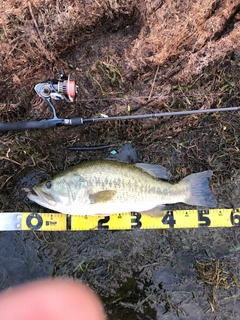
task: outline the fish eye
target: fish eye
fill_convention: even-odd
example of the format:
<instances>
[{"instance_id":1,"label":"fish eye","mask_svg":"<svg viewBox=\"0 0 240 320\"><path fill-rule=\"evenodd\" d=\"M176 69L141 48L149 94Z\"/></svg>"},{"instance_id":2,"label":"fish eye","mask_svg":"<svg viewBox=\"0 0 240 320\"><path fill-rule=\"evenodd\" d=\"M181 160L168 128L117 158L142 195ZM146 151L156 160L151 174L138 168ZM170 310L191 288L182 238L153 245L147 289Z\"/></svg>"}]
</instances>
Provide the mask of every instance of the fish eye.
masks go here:
<instances>
[{"instance_id":1,"label":"fish eye","mask_svg":"<svg viewBox=\"0 0 240 320\"><path fill-rule=\"evenodd\" d=\"M52 186L52 182L51 181L47 181L45 184L48 189L50 189Z\"/></svg>"}]
</instances>

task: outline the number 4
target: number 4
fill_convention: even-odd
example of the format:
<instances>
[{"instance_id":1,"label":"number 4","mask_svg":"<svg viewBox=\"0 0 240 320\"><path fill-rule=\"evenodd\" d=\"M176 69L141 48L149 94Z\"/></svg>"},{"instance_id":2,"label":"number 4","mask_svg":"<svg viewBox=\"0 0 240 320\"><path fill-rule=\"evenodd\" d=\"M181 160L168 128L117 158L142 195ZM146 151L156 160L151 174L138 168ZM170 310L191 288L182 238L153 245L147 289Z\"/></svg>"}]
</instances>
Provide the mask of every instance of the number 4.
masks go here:
<instances>
[{"instance_id":1,"label":"number 4","mask_svg":"<svg viewBox=\"0 0 240 320\"><path fill-rule=\"evenodd\" d=\"M167 211L167 212L164 216L162 220L162 223L166 225L166 224L170 225L168 226L173 228L174 226L175 223L176 225L176 220L174 218L173 212L171 211Z\"/></svg>"}]
</instances>

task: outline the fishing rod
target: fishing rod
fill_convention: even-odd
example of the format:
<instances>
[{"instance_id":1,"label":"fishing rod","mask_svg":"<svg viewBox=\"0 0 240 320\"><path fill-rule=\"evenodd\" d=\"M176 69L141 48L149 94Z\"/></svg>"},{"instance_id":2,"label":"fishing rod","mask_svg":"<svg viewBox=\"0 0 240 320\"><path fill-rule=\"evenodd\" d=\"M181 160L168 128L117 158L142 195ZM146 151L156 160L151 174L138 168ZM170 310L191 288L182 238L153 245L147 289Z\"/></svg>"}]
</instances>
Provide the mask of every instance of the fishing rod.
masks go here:
<instances>
[{"instance_id":1,"label":"fishing rod","mask_svg":"<svg viewBox=\"0 0 240 320\"><path fill-rule=\"evenodd\" d=\"M62 101L69 103L73 102L78 90L78 86L76 85L74 80L70 80L70 76L67 77L65 73L62 71L58 79L53 79L43 83L38 83L34 88L36 92L45 103L52 109L53 117L49 119L37 120L30 121L10 122L0 123L0 131L5 131L35 129L41 129L54 128L62 126L79 126L86 123L110 121L139 119L154 118L174 116L180 116L196 114L235 111L240 111L240 106L235 107L231 107L211 109L205 109L191 110L167 112L121 116L88 118L86 119L79 117L69 118L67 119L58 117L56 110L51 100Z\"/></svg>"}]
</instances>

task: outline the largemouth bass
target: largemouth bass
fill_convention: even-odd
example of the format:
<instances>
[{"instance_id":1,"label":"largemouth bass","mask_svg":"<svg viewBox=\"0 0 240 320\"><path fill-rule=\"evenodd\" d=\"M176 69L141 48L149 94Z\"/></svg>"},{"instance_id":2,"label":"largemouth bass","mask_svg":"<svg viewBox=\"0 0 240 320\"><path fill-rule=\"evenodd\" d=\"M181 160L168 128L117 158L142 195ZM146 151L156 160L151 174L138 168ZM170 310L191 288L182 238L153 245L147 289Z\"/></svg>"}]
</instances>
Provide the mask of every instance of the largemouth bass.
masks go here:
<instances>
[{"instance_id":1,"label":"largemouth bass","mask_svg":"<svg viewBox=\"0 0 240 320\"><path fill-rule=\"evenodd\" d=\"M161 166L145 164L132 164L111 160L98 160L83 163L69 168L53 177L52 179L41 183L33 187L33 192L28 192L28 198L38 204L58 212L77 215L107 215L116 213L131 212L142 212L154 216L158 216L163 209L163 205L176 203L180 202L196 206L215 207L217 202L209 187L209 181L212 175L212 171L206 171L189 175L176 184L158 179L166 175Z\"/></svg>"}]
</instances>

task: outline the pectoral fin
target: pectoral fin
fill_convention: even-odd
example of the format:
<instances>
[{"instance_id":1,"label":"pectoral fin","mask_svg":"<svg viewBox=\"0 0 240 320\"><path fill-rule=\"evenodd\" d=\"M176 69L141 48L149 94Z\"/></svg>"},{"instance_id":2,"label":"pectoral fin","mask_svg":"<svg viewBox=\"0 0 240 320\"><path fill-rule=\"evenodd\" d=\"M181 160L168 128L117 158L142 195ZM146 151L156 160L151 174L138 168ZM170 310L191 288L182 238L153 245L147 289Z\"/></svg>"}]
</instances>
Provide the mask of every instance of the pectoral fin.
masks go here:
<instances>
[{"instance_id":1,"label":"pectoral fin","mask_svg":"<svg viewBox=\"0 0 240 320\"><path fill-rule=\"evenodd\" d=\"M163 217L165 213L165 207L164 205L161 205L157 206L151 209L146 211L142 211L141 213L148 215L152 217L158 218L159 217Z\"/></svg>"},{"instance_id":2,"label":"pectoral fin","mask_svg":"<svg viewBox=\"0 0 240 320\"><path fill-rule=\"evenodd\" d=\"M94 193L89 196L90 201L92 204L99 203L104 203L112 199L115 195L117 191L115 190L103 190L105 191L100 191L96 193Z\"/></svg>"}]
</instances>

